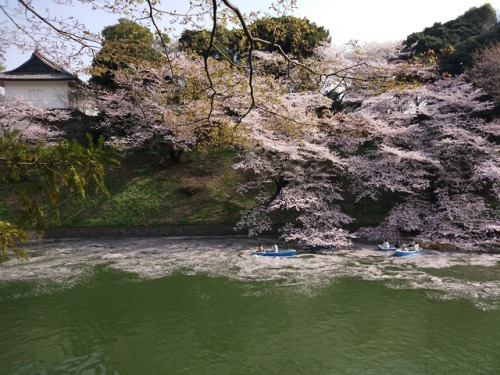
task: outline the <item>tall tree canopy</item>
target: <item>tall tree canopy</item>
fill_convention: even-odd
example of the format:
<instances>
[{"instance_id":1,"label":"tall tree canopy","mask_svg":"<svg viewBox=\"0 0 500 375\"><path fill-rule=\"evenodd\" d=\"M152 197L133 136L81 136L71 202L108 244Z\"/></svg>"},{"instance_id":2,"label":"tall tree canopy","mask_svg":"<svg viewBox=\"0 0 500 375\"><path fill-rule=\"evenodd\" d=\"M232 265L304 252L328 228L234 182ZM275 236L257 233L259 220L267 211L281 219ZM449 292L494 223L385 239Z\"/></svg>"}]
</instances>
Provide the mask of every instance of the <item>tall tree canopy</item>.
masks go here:
<instances>
[{"instance_id":1,"label":"tall tree canopy","mask_svg":"<svg viewBox=\"0 0 500 375\"><path fill-rule=\"evenodd\" d=\"M155 47L155 38L151 31L147 28L127 19L123 18L119 20L118 24L106 27L102 32L104 40L102 47L93 60L91 69L92 75L90 82L109 87L116 88L116 84L114 81L114 75L117 70L122 69L135 64L141 65L145 62L159 62L161 55Z\"/></svg>"},{"instance_id":2,"label":"tall tree canopy","mask_svg":"<svg viewBox=\"0 0 500 375\"><path fill-rule=\"evenodd\" d=\"M304 59L311 56L316 48L324 43L330 42L329 31L305 18L299 18L291 16L284 16L280 17L270 17L257 19L247 27L254 37L261 40L256 43L255 48L262 51L274 52L280 49L285 53L300 59ZM233 53L242 56L248 52L248 39L241 27L230 30L219 27L214 35L214 44L209 54L214 55L224 56L232 58ZM181 48L185 50L190 50L202 56L207 53L212 33L208 30L184 30L179 40Z\"/></svg>"},{"instance_id":3,"label":"tall tree canopy","mask_svg":"<svg viewBox=\"0 0 500 375\"><path fill-rule=\"evenodd\" d=\"M200 56L209 55L213 57L222 58L233 60L234 44L234 32L226 29L218 27L214 35L214 40L212 45L210 48L210 43L212 32L207 30L191 30L187 29L183 31L179 39L179 45L182 50L192 52Z\"/></svg>"},{"instance_id":4,"label":"tall tree canopy","mask_svg":"<svg viewBox=\"0 0 500 375\"><path fill-rule=\"evenodd\" d=\"M316 47L326 42L330 42L330 38L329 31L323 27L319 26L305 18L299 18L291 16L285 16L281 17L273 17L256 20L250 27L256 37L271 43L257 43L258 49L272 52L276 50L278 46L286 53L302 59L312 55Z\"/></svg>"},{"instance_id":5,"label":"tall tree canopy","mask_svg":"<svg viewBox=\"0 0 500 375\"><path fill-rule=\"evenodd\" d=\"M499 27L495 10L490 4L486 4L480 7L473 7L457 18L453 20L443 23L436 23L420 32L415 32L408 36L404 42L406 49L418 55L427 54L431 53L439 58L441 69L447 72L457 74L463 72L464 68L471 65L472 59L472 54L475 50L483 48L493 41L500 41Z\"/></svg>"}]
</instances>

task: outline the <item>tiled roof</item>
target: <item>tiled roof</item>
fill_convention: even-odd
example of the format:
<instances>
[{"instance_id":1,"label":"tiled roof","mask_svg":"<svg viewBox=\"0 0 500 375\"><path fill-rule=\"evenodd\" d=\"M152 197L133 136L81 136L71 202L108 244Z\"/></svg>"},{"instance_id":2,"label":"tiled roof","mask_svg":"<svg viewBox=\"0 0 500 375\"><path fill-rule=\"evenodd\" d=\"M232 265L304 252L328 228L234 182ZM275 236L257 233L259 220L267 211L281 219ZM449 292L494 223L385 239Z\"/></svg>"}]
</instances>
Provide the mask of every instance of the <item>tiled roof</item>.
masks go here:
<instances>
[{"instance_id":1,"label":"tiled roof","mask_svg":"<svg viewBox=\"0 0 500 375\"><path fill-rule=\"evenodd\" d=\"M64 69L59 67L36 51L32 55L30 59L18 67L12 70L0 73L0 81L21 81L44 80L78 80L78 78Z\"/></svg>"}]
</instances>

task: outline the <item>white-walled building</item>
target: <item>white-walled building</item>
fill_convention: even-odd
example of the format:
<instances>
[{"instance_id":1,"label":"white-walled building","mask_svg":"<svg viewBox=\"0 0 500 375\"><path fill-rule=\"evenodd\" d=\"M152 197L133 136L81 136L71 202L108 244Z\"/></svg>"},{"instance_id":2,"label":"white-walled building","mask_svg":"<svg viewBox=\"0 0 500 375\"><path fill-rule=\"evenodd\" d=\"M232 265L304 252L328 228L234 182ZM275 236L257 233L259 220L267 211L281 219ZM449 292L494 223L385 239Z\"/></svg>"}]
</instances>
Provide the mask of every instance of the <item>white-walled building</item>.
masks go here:
<instances>
[{"instance_id":1,"label":"white-walled building","mask_svg":"<svg viewBox=\"0 0 500 375\"><path fill-rule=\"evenodd\" d=\"M61 68L43 56L37 50L32 55L30 59L15 69L0 73L0 86L4 88L4 100L25 100L37 107L59 109L72 108L76 107L75 89L81 83L78 77Z\"/></svg>"}]
</instances>

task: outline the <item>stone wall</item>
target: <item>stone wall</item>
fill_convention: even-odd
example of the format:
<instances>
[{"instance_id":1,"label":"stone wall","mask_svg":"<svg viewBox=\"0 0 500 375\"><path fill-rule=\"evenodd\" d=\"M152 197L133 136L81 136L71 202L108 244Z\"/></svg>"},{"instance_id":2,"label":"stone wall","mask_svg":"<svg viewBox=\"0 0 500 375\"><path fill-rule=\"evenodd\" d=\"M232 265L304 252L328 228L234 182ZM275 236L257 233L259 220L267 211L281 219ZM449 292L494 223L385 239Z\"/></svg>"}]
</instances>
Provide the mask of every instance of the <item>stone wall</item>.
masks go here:
<instances>
[{"instance_id":1,"label":"stone wall","mask_svg":"<svg viewBox=\"0 0 500 375\"><path fill-rule=\"evenodd\" d=\"M42 237L47 239L70 238L100 238L107 237L114 238L139 237L199 236L240 235L248 234L244 231L235 231L233 226L229 225L202 225L198 226L149 226L127 227L98 227L50 228L45 231Z\"/></svg>"},{"instance_id":2,"label":"stone wall","mask_svg":"<svg viewBox=\"0 0 500 375\"><path fill-rule=\"evenodd\" d=\"M56 127L63 132L64 138L77 140L80 144L87 144L87 133L92 133L92 128L96 125L98 121L97 117L86 116L86 115L78 111L73 111L70 119L66 121L55 124Z\"/></svg>"}]
</instances>

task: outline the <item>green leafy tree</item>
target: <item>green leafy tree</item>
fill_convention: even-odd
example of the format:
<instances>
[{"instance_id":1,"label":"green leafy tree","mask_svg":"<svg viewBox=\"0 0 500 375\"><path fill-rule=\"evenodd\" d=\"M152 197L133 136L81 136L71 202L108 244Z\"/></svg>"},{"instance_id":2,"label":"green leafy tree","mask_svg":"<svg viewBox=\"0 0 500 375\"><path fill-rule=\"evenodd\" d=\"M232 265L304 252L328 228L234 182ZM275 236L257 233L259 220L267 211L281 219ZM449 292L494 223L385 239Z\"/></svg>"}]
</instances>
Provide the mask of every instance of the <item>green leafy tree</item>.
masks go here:
<instances>
[{"instance_id":1,"label":"green leafy tree","mask_svg":"<svg viewBox=\"0 0 500 375\"><path fill-rule=\"evenodd\" d=\"M18 130L5 130L0 137L0 180L3 186L10 186L10 193L3 197L16 207L18 215L11 221L0 221L0 257L5 259L10 249L19 258L27 259L28 255L15 244L28 238L27 229L35 229L42 231L46 226L49 220L58 220L59 216L58 206L64 200L72 199L76 201L85 197L89 189L94 189L99 192L107 192L104 182L106 168L118 163L110 149L104 146L103 138L94 143L89 136L87 148L73 140L63 140L53 145L40 141L34 145L22 138L22 133Z\"/></svg>"},{"instance_id":2,"label":"green leafy tree","mask_svg":"<svg viewBox=\"0 0 500 375\"><path fill-rule=\"evenodd\" d=\"M473 55L480 52L493 44L500 43L500 23L498 23L489 30L475 36L468 38L467 40L456 45L454 49L451 53L444 55L441 60L440 65L442 70L448 72L455 74L459 74L468 68L472 67L473 63Z\"/></svg>"},{"instance_id":3,"label":"green leafy tree","mask_svg":"<svg viewBox=\"0 0 500 375\"><path fill-rule=\"evenodd\" d=\"M495 10L490 4L486 4L480 7L474 7L470 9L462 15L455 19L444 23L436 23L431 27L426 28L421 32L417 32L408 36L404 43L407 50L419 56L431 53L437 57L442 71L454 74L459 74L463 72L466 67L471 65L472 61L472 55L476 50L484 48L488 43L500 37L498 33L498 24Z\"/></svg>"},{"instance_id":4,"label":"green leafy tree","mask_svg":"<svg viewBox=\"0 0 500 375\"><path fill-rule=\"evenodd\" d=\"M213 45L209 48L211 36L211 31L205 30L189 30L187 29L183 31L179 39L179 44L182 51L189 51L201 56L209 55L209 56L217 58L232 60L232 51L234 51L234 33L224 28L218 28L214 35Z\"/></svg>"},{"instance_id":5,"label":"green leafy tree","mask_svg":"<svg viewBox=\"0 0 500 375\"><path fill-rule=\"evenodd\" d=\"M317 25L306 18L299 18L291 16L285 16L281 17L260 19L253 23L249 28L255 33L255 37L272 43L258 43L257 47L262 50L269 51L275 51L278 44L285 54L291 54L298 58L304 58L312 56L316 47L322 43L330 41L329 31L322 27Z\"/></svg>"},{"instance_id":6,"label":"green leafy tree","mask_svg":"<svg viewBox=\"0 0 500 375\"><path fill-rule=\"evenodd\" d=\"M112 88L118 87L114 81L115 71L126 68L131 64L140 65L145 62L152 63L159 62L161 55L158 50L158 42L150 30L146 27L140 25L132 21L121 18L118 24L107 27L103 29L102 34L104 38L103 47L97 54L93 60L91 70L92 76L89 82ZM163 41L168 43L168 36L162 35Z\"/></svg>"},{"instance_id":7,"label":"green leafy tree","mask_svg":"<svg viewBox=\"0 0 500 375\"><path fill-rule=\"evenodd\" d=\"M256 43L256 48L265 51L276 51L279 47L286 54L290 54L298 58L303 59L312 56L316 47L322 43L330 41L329 31L304 18L300 18L289 16L274 18L266 18L255 21L248 27L253 36L261 41ZM232 54L244 55L248 48L248 42L244 32L240 29L229 30L219 27L214 34L214 40L208 55L231 59ZM189 50L201 56L207 53L209 46L212 32L207 30L185 30L181 35L179 42L182 50Z\"/></svg>"}]
</instances>

